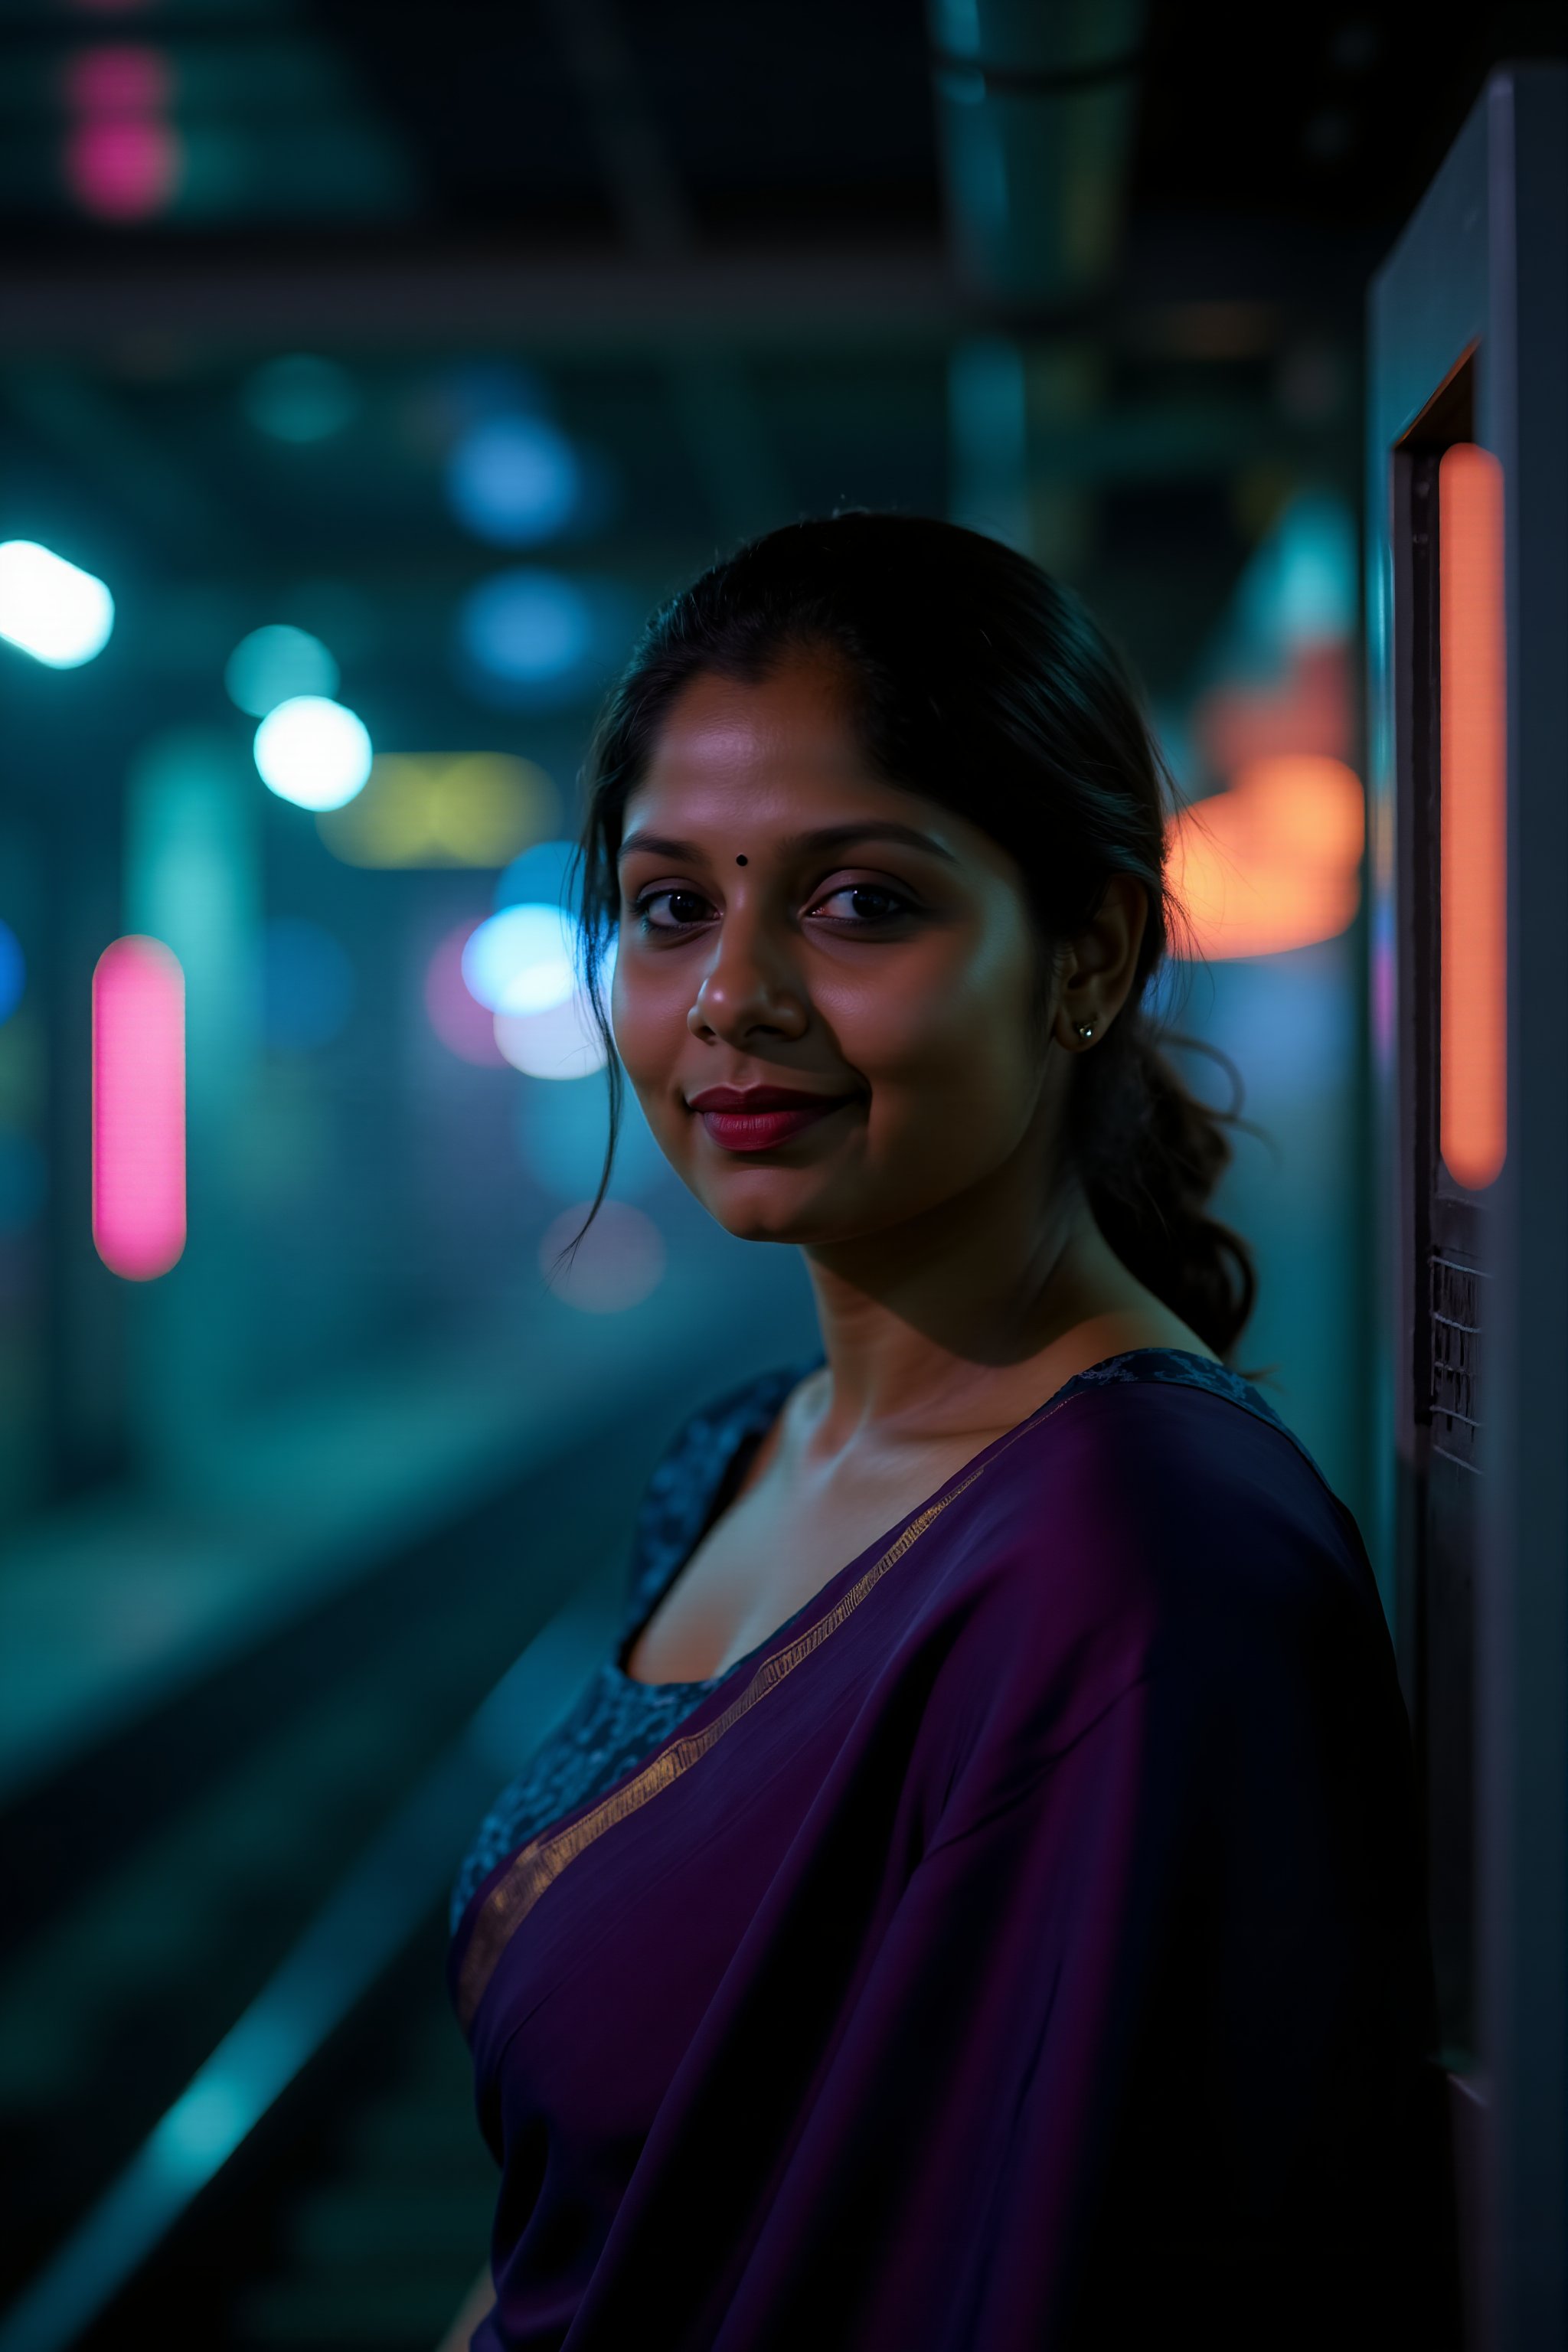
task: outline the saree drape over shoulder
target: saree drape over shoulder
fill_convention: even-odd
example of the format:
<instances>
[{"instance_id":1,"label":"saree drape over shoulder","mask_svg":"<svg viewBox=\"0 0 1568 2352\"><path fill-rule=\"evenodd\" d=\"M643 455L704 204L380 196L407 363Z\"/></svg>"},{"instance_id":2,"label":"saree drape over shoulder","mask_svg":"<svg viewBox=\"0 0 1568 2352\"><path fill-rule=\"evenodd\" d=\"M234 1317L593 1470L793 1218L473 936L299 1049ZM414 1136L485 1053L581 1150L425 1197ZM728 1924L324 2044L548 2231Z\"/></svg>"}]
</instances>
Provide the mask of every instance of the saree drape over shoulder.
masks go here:
<instances>
[{"instance_id":1,"label":"saree drape over shoulder","mask_svg":"<svg viewBox=\"0 0 1568 2352\"><path fill-rule=\"evenodd\" d=\"M1210 2347L1410 2345L1443 2340L1426 2242L1436 2158L1426 2102L1428 1984L1405 1724L1382 1614L1355 1525L1256 1390L1198 1358L1140 1349L1080 1376L829 1584L747 1660L690 1697L679 1724L627 1769L494 1861L467 1897L453 1949L453 1995L473 2045L481 2124L503 2169L492 2254L498 2306L473 2340L481 2352L1080 2352L1192 2332Z\"/></svg>"}]
</instances>

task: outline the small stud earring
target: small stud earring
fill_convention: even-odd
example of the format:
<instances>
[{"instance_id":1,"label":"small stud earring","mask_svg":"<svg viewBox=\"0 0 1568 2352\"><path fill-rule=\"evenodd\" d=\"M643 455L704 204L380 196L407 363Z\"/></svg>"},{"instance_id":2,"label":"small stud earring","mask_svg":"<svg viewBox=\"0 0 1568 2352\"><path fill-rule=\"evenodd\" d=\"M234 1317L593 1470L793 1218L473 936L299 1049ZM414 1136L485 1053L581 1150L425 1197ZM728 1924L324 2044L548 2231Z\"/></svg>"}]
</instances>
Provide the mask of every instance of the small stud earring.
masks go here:
<instances>
[{"instance_id":1,"label":"small stud earring","mask_svg":"<svg viewBox=\"0 0 1568 2352\"><path fill-rule=\"evenodd\" d=\"M1093 1037L1093 1024L1080 1023L1076 1025L1076 1033L1079 1036L1086 1041Z\"/></svg>"}]
</instances>

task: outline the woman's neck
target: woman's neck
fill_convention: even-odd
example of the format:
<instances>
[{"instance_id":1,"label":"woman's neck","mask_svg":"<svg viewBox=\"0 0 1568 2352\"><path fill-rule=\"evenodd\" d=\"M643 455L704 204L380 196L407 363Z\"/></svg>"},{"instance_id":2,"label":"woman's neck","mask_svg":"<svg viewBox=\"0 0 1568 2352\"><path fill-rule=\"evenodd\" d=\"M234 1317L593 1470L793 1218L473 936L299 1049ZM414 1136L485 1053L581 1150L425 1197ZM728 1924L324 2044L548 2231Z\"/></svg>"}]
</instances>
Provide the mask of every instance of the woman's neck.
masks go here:
<instances>
[{"instance_id":1,"label":"woman's neck","mask_svg":"<svg viewBox=\"0 0 1568 2352\"><path fill-rule=\"evenodd\" d=\"M979 1429L1010 1421L1019 1390L1050 1379L1054 1352L1075 1337L1094 1350L1085 1361L1146 1341L1140 1334L1162 1327L1173 1336L1184 1332L1110 1251L1077 1181L1063 1181L1050 1193L1013 1179L990 1182L904 1227L806 1252L830 1378L813 1445L834 1453L872 1425L926 1432Z\"/></svg>"}]
</instances>

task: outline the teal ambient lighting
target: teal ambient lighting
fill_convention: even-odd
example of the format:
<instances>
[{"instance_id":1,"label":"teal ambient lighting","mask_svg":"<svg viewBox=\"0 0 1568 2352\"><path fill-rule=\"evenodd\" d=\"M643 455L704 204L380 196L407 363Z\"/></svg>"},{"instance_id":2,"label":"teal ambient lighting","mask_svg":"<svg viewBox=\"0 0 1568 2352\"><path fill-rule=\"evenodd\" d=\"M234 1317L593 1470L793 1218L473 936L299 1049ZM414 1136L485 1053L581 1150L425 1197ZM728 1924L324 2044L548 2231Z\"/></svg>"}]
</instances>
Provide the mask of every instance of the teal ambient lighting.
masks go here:
<instances>
[{"instance_id":1,"label":"teal ambient lighting","mask_svg":"<svg viewBox=\"0 0 1568 2352\"><path fill-rule=\"evenodd\" d=\"M358 414L361 404L359 391L346 370L334 361L310 354L287 354L264 363L247 379L241 398L248 420L269 437L300 446L319 442L340 433Z\"/></svg>"},{"instance_id":2,"label":"teal ambient lighting","mask_svg":"<svg viewBox=\"0 0 1568 2352\"><path fill-rule=\"evenodd\" d=\"M578 856L577 846L573 841L553 839L535 843L514 858L501 872L495 888L494 906L499 909L509 905L530 904L554 905L571 912L573 905L573 885Z\"/></svg>"},{"instance_id":3,"label":"teal ambient lighting","mask_svg":"<svg viewBox=\"0 0 1568 2352\"><path fill-rule=\"evenodd\" d=\"M451 1878L452 1857L504 1773L559 1721L590 1674L614 1622L600 1592L590 1586L545 1625L485 1699L463 1732L374 1838L257 1995L100 2198L0 2319L0 2352L67 2352L155 2248L409 1939Z\"/></svg>"},{"instance_id":4,"label":"teal ambient lighting","mask_svg":"<svg viewBox=\"0 0 1568 2352\"><path fill-rule=\"evenodd\" d=\"M310 633L291 625L276 624L257 628L243 638L231 653L224 672L226 692L238 709L260 719L283 701L300 696L335 697L340 680L338 664L328 647Z\"/></svg>"},{"instance_id":5,"label":"teal ambient lighting","mask_svg":"<svg viewBox=\"0 0 1568 2352\"><path fill-rule=\"evenodd\" d=\"M279 916L267 922L261 937L263 1031L268 1045L282 1052L308 1052L329 1043L343 1030L356 997L354 970L344 949L331 933L308 919Z\"/></svg>"}]
</instances>

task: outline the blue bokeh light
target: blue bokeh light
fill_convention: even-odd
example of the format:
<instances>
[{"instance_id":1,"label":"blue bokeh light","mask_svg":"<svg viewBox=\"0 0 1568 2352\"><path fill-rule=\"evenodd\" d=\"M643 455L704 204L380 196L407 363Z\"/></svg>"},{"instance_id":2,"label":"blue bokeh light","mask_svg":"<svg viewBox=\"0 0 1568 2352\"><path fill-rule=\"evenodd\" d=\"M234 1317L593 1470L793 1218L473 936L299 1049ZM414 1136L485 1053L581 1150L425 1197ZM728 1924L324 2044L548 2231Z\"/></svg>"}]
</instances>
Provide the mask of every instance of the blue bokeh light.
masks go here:
<instances>
[{"instance_id":1,"label":"blue bokeh light","mask_svg":"<svg viewBox=\"0 0 1568 2352\"><path fill-rule=\"evenodd\" d=\"M563 1081L523 1077L513 1118L513 1134L521 1160L544 1191L566 1202L591 1200L598 1186L607 1130L607 1091L603 1073ZM634 1094L626 1087L610 1197L637 1200L657 1191L671 1172Z\"/></svg>"},{"instance_id":2,"label":"blue bokeh light","mask_svg":"<svg viewBox=\"0 0 1568 2352\"><path fill-rule=\"evenodd\" d=\"M353 1009L356 990L354 970L345 950L330 931L305 918L278 917L266 923L261 940L263 1030L268 1045L281 1051L309 1051L328 1044L342 1031Z\"/></svg>"},{"instance_id":3,"label":"blue bokeh light","mask_svg":"<svg viewBox=\"0 0 1568 2352\"><path fill-rule=\"evenodd\" d=\"M459 624L465 648L481 669L498 679L530 686L546 686L584 669L591 653L594 633L588 600L575 581L543 570L517 569L494 575L479 584L462 603Z\"/></svg>"},{"instance_id":4,"label":"blue bokeh light","mask_svg":"<svg viewBox=\"0 0 1568 2352\"><path fill-rule=\"evenodd\" d=\"M26 983L26 962L20 944L10 926L0 919L0 1024L8 1020L20 1004Z\"/></svg>"},{"instance_id":5,"label":"blue bokeh light","mask_svg":"<svg viewBox=\"0 0 1568 2352\"><path fill-rule=\"evenodd\" d=\"M570 912L574 907L573 870L577 853L574 842L552 840L535 844L517 856L500 874L495 889L494 905L497 909L523 903L555 905Z\"/></svg>"},{"instance_id":6,"label":"blue bokeh light","mask_svg":"<svg viewBox=\"0 0 1568 2352\"><path fill-rule=\"evenodd\" d=\"M462 601L457 615L458 645L468 686L479 698L499 708L536 710L567 708L596 692L619 646L632 632L630 600L609 583L579 579L535 567L520 567L494 574L476 585Z\"/></svg>"},{"instance_id":7,"label":"blue bokeh light","mask_svg":"<svg viewBox=\"0 0 1568 2352\"><path fill-rule=\"evenodd\" d=\"M457 443L447 463L447 496L456 518L476 536L496 545L522 548L542 544L566 529L577 516L584 487L583 469L571 443L560 430L542 416L514 414L484 418L473 424Z\"/></svg>"}]
</instances>

